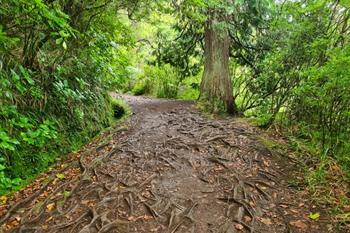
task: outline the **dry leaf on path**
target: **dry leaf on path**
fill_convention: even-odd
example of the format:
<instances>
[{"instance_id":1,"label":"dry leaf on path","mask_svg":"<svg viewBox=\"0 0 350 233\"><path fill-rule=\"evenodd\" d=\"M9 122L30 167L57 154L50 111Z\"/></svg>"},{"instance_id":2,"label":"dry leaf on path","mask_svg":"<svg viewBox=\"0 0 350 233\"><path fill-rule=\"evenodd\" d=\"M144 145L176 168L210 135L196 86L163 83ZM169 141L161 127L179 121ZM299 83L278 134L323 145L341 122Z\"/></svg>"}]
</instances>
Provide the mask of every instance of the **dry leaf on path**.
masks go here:
<instances>
[{"instance_id":1,"label":"dry leaf on path","mask_svg":"<svg viewBox=\"0 0 350 233\"><path fill-rule=\"evenodd\" d=\"M145 220L149 220L153 219L153 217L148 215L146 215L142 218Z\"/></svg>"},{"instance_id":2,"label":"dry leaf on path","mask_svg":"<svg viewBox=\"0 0 350 233\"><path fill-rule=\"evenodd\" d=\"M49 212L53 211L55 208L55 203L51 203L46 206L46 207L48 211Z\"/></svg>"},{"instance_id":3,"label":"dry leaf on path","mask_svg":"<svg viewBox=\"0 0 350 233\"><path fill-rule=\"evenodd\" d=\"M245 227L241 224L236 224L234 225L237 230L243 230L244 228Z\"/></svg>"},{"instance_id":4,"label":"dry leaf on path","mask_svg":"<svg viewBox=\"0 0 350 233\"><path fill-rule=\"evenodd\" d=\"M251 222L252 220L252 218L248 216L244 216L244 220L247 222Z\"/></svg>"},{"instance_id":5,"label":"dry leaf on path","mask_svg":"<svg viewBox=\"0 0 350 233\"><path fill-rule=\"evenodd\" d=\"M300 229L303 229L304 230L308 228L307 224L301 220L296 220L298 221L292 221L291 220L290 225Z\"/></svg>"},{"instance_id":6,"label":"dry leaf on path","mask_svg":"<svg viewBox=\"0 0 350 233\"><path fill-rule=\"evenodd\" d=\"M8 198L5 196L1 196L0 199L0 204L3 205L7 204Z\"/></svg>"},{"instance_id":7,"label":"dry leaf on path","mask_svg":"<svg viewBox=\"0 0 350 233\"><path fill-rule=\"evenodd\" d=\"M267 218L261 218L260 221L266 225L271 225L272 223L271 219Z\"/></svg>"}]
</instances>

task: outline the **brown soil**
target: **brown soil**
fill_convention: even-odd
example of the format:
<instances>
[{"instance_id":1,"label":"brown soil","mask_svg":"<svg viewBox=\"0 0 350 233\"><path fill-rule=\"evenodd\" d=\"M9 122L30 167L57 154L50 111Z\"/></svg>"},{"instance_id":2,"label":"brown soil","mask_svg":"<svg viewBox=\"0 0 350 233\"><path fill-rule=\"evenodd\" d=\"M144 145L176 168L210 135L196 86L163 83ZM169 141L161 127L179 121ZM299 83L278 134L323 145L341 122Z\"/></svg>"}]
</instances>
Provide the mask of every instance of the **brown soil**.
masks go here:
<instances>
[{"instance_id":1,"label":"brown soil","mask_svg":"<svg viewBox=\"0 0 350 233\"><path fill-rule=\"evenodd\" d=\"M324 219L323 212L319 221L313 221L308 218L309 212L316 212L316 207L304 200L302 194L287 186L288 172L293 162L265 148L257 138L260 130L229 118L225 119L209 119L198 112L190 102L150 99L152 98L124 96L125 100L132 106L134 113L126 123L103 134L78 153L72 154L70 159L41 177L26 189L16 194L7 206L0 208L3 215L0 221L3 232L78 232L83 233L124 232L165 232L169 233L182 232L204 233L209 232L223 233L244 232L272 233L289 232L340 232Z\"/></svg>"}]
</instances>

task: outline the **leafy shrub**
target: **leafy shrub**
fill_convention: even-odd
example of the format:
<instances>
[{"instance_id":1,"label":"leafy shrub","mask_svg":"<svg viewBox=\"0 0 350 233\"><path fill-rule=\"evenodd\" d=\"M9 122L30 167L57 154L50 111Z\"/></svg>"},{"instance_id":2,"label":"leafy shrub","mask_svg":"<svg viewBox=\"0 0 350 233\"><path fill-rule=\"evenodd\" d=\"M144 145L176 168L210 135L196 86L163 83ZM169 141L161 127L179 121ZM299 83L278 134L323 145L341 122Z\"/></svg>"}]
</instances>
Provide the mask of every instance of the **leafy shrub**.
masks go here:
<instances>
[{"instance_id":1,"label":"leafy shrub","mask_svg":"<svg viewBox=\"0 0 350 233\"><path fill-rule=\"evenodd\" d=\"M160 98L176 98L178 93L178 88L180 79L175 69L171 65L168 64L160 66L144 66L144 72L137 80L133 88L132 92L136 95L154 95Z\"/></svg>"},{"instance_id":2,"label":"leafy shrub","mask_svg":"<svg viewBox=\"0 0 350 233\"><path fill-rule=\"evenodd\" d=\"M181 83L179 87L179 91L178 96L179 99L190 100L197 100L199 96L200 92L200 84L202 76L202 72L199 72L197 75L184 78Z\"/></svg>"},{"instance_id":3,"label":"leafy shrub","mask_svg":"<svg viewBox=\"0 0 350 233\"><path fill-rule=\"evenodd\" d=\"M344 151L345 148L349 147L350 133L349 128L344 126L350 125L350 96L349 92L350 84L350 74L349 70L343 67L350 67L350 46L342 50L336 49L330 53L329 61L322 66L318 66L310 67L306 73L307 78L295 91L295 98L291 105L289 114L296 121L307 125L309 131L313 132L312 137L317 139L323 150L335 154L339 151ZM345 164L350 167L350 163Z\"/></svg>"},{"instance_id":4,"label":"leafy shrub","mask_svg":"<svg viewBox=\"0 0 350 233\"><path fill-rule=\"evenodd\" d=\"M143 76L137 80L132 90L132 93L137 96L142 95L152 95L154 90L153 90L154 88L152 80L150 78Z\"/></svg>"},{"instance_id":5,"label":"leafy shrub","mask_svg":"<svg viewBox=\"0 0 350 233\"><path fill-rule=\"evenodd\" d=\"M265 41L260 43L270 43L267 50L251 67L247 66L243 68L238 65L233 76L234 85L238 91L234 93L238 100L239 105L246 115L257 117L259 125L268 127L275 122L282 126L299 139L306 139L310 148L320 148L317 153L321 162L329 160L327 156L331 156L339 161L346 170L350 172L350 163L348 158L350 135L349 127L350 123L350 73L348 68L350 64L350 50L348 29L343 26L348 23L348 14L343 12L346 4L328 5L321 1L309 2L303 5L293 1L287 1L281 13L272 23ZM330 16L336 12L343 22ZM316 177L323 174L323 168L316 172Z\"/></svg>"},{"instance_id":6,"label":"leafy shrub","mask_svg":"<svg viewBox=\"0 0 350 233\"><path fill-rule=\"evenodd\" d=\"M12 179L7 177L5 172L6 168L6 166L4 165L6 162L4 158L0 157L0 195L2 195L6 193L8 191L12 191L17 189L20 185L22 181L20 178L18 178Z\"/></svg>"},{"instance_id":7,"label":"leafy shrub","mask_svg":"<svg viewBox=\"0 0 350 233\"><path fill-rule=\"evenodd\" d=\"M24 180L44 170L57 159L58 155L66 153L85 142L111 123L112 112L109 97L104 91L85 89L84 85L88 85L89 79L80 80L81 86L78 79L65 79L66 75L70 76L74 70L75 75L84 76L77 73L78 69L61 67L55 74L51 88L44 91L51 93L44 99L43 87L47 83L39 81L35 73L20 66L9 71L0 71L0 87L1 93L0 120L0 157L1 161L0 172L0 190L11 190L10 185L14 188L18 187L20 180Z\"/></svg>"},{"instance_id":8,"label":"leafy shrub","mask_svg":"<svg viewBox=\"0 0 350 233\"><path fill-rule=\"evenodd\" d=\"M84 3L62 1L49 4L39 0L6 1L0 5L0 18L2 19L0 29L0 192L12 191L10 187L16 189L21 180L26 180L45 170L64 154L76 149L112 123L113 111L108 91L123 87L130 74L127 68L130 64L127 52L133 41L130 29L115 13L111 2L105 5L102 13L109 17L102 17L98 20L91 20L96 14L96 6L100 6L98 2L89 3L89 11L78 11ZM26 24L26 30L20 30Z\"/></svg>"},{"instance_id":9,"label":"leafy shrub","mask_svg":"<svg viewBox=\"0 0 350 233\"><path fill-rule=\"evenodd\" d=\"M129 107L123 100L119 99L112 99L111 101L113 113L114 118L116 119L120 119L124 117L129 115L131 111Z\"/></svg>"}]
</instances>

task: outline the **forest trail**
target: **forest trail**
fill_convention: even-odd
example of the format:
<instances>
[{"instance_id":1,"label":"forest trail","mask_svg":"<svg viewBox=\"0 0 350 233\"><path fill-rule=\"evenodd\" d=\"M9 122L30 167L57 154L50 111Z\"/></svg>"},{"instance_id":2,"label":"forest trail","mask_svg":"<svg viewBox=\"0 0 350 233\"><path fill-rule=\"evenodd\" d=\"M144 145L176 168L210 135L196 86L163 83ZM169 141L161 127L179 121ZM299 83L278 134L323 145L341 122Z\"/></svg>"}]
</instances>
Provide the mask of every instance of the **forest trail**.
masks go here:
<instances>
[{"instance_id":1,"label":"forest trail","mask_svg":"<svg viewBox=\"0 0 350 233\"><path fill-rule=\"evenodd\" d=\"M195 109L191 102L153 99L145 97L124 96L125 100L131 105L134 113L127 122L105 133L71 158L68 164L59 166L40 178L29 189L23 191L16 196L23 201L12 204L12 208L1 220L4 232L61 232L99 233L110 232L160 232L173 233L177 232L202 233L210 232L223 233L246 232L269 233L280 232L333 232L326 223L308 220L308 216L313 210L297 191L287 186L287 171L291 165L287 159L266 149L258 140L259 130L237 122L232 119L210 119L204 116Z\"/></svg>"}]
</instances>

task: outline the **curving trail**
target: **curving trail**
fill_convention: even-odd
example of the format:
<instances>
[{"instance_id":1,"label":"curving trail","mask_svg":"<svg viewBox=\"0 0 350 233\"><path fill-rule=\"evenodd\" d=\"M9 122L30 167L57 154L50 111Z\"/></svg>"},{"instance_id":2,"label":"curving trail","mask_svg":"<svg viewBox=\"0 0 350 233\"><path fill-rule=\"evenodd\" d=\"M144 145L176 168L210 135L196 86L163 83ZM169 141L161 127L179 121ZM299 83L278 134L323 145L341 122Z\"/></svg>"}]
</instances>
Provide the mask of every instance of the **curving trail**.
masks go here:
<instances>
[{"instance_id":1,"label":"curving trail","mask_svg":"<svg viewBox=\"0 0 350 233\"><path fill-rule=\"evenodd\" d=\"M95 140L71 160L67 166L63 166L39 180L43 185L30 195L24 195L23 201L2 216L3 232L74 232L84 233L127 232L204 233L208 232L223 233L246 232L270 233L291 232L333 232L318 222L309 222L306 216L312 211L309 206L295 190L287 187L285 169L290 163L280 161L287 160L263 147L257 138L258 130L235 122L231 119L211 120L200 114L190 102L150 99L152 98L123 96L133 108L134 114L124 126L120 126L104 134L102 139ZM65 174L64 179L55 177L56 173ZM14 218L18 223L11 225Z\"/></svg>"}]
</instances>

